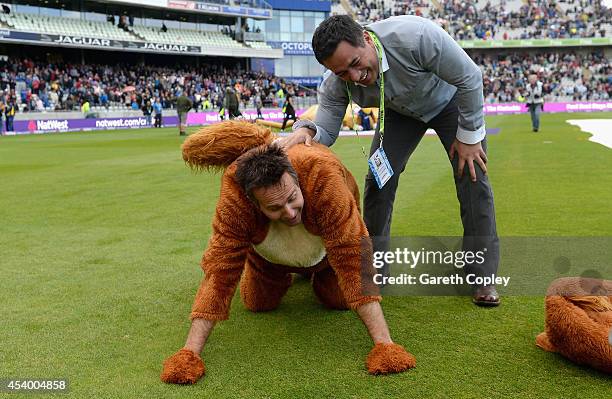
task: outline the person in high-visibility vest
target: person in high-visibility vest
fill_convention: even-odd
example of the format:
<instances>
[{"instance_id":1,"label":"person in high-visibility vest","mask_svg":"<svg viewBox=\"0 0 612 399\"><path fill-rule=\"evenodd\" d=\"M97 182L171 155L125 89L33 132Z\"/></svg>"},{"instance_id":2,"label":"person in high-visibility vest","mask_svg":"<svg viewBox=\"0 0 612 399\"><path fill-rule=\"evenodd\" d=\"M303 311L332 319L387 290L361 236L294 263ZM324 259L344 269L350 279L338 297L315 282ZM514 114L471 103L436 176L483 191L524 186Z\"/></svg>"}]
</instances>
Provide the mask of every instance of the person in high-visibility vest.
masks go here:
<instances>
[{"instance_id":1,"label":"person in high-visibility vest","mask_svg":"<svg viewBox=\"0 0 612 399\"><path fill-rule=\"evenodd\" d=\"M86 100L84 100L81 107L81 111L86 117L89 112L90 110L90 103Z\"/></svg>"},{"instance_id":2,"label":"person in high-visibility vest","mask_svg":"<svg viewBox=\"0 0 612 399\"><path fill-rule=\"evenodd\" d=\"M0 101L0 135L3 135L4 133L4 124L2 123L3 117L5 110L5 105L3 101Z\"/></svg>"},{"instance_id":3,"label":"person in high-visibility vest","mask_svg":"<svg viewBox=\"0 0 612 399\"><path fill-rule=\"evenodd\" d=\"M14 130L13 123L16 110L16 108L13 100L11 100L7 105L5 109L6 121L6 131L12 131Z\"/></svg>"},{"instance_id":4,"label":"person in high-visibility vest","mask_svg":"<svg viewBox=\"0 0 612 399\"><path fill-rule=\"evenodd\" d=\"M281 109L284 107L285 99L285 91L283 87L281 87L276 93L277 101L278 105Z\"/></svg>"},{"instance_id":5,"label":"person in high-visibility vest","mask_svg":"<svg viewBox=\"0 0 612 399\"><path fill-rule=\"evenodd\" d=\"M203 109L206 110L211 110L213 108L212 104L208 98L209 97L206 97L203 103Z\"/></svg>"},{"instance_id":6,"label":"person in high-visibility vest","mask_svg":"<svg viewBox=\"0 0 612 399\"><path fill-rule=\"evenodd\" d=\"M218 112L219 117L222 122L225 118L225 109L222 104Z\"/></svg>"}]
</instances>

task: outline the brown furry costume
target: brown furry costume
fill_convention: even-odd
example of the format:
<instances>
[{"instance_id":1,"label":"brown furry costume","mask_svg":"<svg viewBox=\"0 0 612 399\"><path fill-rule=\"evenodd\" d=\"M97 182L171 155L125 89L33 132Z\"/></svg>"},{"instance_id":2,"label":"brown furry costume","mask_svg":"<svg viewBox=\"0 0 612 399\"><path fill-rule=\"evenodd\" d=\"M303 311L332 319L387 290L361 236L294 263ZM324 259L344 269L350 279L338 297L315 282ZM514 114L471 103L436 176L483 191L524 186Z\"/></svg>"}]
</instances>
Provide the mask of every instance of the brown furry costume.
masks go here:
<instances>
[{"instance_id":1,"label":"brown furry costume","mask_svg":"<svg viewBox=\"0 0 612 399\"><path fill-rule=\"evenodd\" d=\"M609 341L609 336L612 325L612 281L575 277L555 280L549 288L546 299L546 320L545 331L536 337L536 345L547 351L556 352L576 363L590 366L606 373L612 373L612 345Z\"/></svg>"},{"instance_id":2,"label":"brown furry costume","mask_svg":"<svg viewBox=\"0 0 612 399\"><path fill-rule=\"evenodd\" d=\"M274 310L292 283L291 273L306 273L311 275L313 289L318 299L327 307L334 309L355 309L369 302L381 300L379 296L362 295L362 260L371 264L372 248L365 225L360 215L358 187L352 175L326 147L316 144L311 147L300 145L292 147L287 154L297 174L304 201L302 212L303 228L324 246L324 258L314 265L307 267L293 267L268 261L257 252L256 247L263 243L272 228L270 222L252 201L250 201L234 179L237 158L251 148L272 142L273 136L268 129L244 122L228 121L205 129L187 139L183 146L183 158L191 167L199 169L225 169L222 179L221 191L213 221L213 233L202 260L205 276L198 290L192 309L191 317L215 321L227 319L231 301L240 279L240 296L246 308L254 312ZM399 345L377 343L366 360L368 371L373 374L383 374L403 371L415 366L415 359ZM205 372L198 354L183 350L166 360L162 377L164 382L193 383ZM282 251L290 256L301 248L283 246Z\"/></svg>"}]
</instances>

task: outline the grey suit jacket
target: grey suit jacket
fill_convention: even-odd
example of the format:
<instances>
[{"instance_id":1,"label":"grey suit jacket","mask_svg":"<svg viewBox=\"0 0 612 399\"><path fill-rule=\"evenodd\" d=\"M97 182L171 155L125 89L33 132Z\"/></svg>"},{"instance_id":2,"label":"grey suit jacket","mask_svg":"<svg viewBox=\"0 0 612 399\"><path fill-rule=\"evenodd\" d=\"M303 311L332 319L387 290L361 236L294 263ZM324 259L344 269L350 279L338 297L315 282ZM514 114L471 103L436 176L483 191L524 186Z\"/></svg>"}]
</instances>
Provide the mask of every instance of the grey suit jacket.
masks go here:
<instances>
[{"instance_id":1,"label":"grey suit jacket","mask_svg":"<svg viewBox=\"0 0 612 399\"><path fill-rule=\"evenodd\" d=\"M375 32L383 47L389 68L384 74L385 86L385 107L407 116L426 122L435 117L449 102L456 93L459 112L457 139L466 144L473 144L481 141L485 136L483 108L484 102L481 70L450 36L440 27L430 20L414 16L398 16L368 25L366 29ZM318 100L319 106L315 120L317 126L316 141L329 146L335 142L348 104L347 84L328 70L319 88ZM349 86L353 101L364 107L378 107L380 94L378 84L366 87L349 82Z\"/></svg>"}]
</instances>

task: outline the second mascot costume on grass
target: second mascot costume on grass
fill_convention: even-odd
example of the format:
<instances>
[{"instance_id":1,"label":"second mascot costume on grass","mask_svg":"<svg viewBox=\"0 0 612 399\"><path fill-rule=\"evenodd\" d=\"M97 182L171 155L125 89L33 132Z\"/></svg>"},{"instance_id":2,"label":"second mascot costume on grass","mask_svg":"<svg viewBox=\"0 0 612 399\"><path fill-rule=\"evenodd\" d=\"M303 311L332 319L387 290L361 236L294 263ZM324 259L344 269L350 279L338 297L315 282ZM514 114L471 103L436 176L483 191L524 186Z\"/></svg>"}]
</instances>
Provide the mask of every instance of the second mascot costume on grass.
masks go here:
<instances>
[{"instance_id":1,"label":"second mascot costume on grass","mask_svg":"<svg viewBox=\"0 0 612 399\"><path fill-rule=\"evenodd\" d=\"M536 337L536 345L549 352L555 352L578 364L589 366L606 373L612 374L612 281L589 278L573 277L567 277L553 281L548 290L546 300L546 326L545 331Z\"/></svg>"},{"instance_id":2,"label":"second mascot costume on grass","mask_svg":"<svg viewBox=\"0 0 612 399\"><path fill-rule=\"evenodd\" d=\"M188 138L183 145L183 158L193 169L224 169L220 194L213 221L213 232L202 260L205 276L198 290L192 309L191 318L218 321L227 319L231 301L240 280L240 297L245 307L253 312L268 311L276 308L292 283L292 272L310 276L314 293L323 305L332 309L357 309L367 304L381 301L376 290L364 292L364 284L372 278L372 249L366 228L359 211L359 192L354 178L330 150L318 143L310 147L302 145L292 147L286 155L297 175L299 186L304 199L300 224L290 228L269 220L243 190L236 180L237 159L260 148L272 148L273 135L268 129L250 123L230 121L205 128ZM397 343L379 343L374 344L366 360L366 366L370 374L384 374L401 372L416 366L415 358ZM184 348L165 360L161 378L165 383L195 383L206 371L199 353Z\"/></svg>"}]
</instances>

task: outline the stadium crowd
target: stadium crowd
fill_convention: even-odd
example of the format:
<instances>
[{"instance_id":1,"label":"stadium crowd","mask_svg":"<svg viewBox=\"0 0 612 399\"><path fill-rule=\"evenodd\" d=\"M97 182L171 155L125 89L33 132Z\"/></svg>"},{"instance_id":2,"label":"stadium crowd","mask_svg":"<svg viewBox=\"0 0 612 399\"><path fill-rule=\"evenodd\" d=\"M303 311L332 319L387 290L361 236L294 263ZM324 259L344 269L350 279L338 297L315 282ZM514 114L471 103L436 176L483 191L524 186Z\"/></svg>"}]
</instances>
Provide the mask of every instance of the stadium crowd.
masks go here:
<instances>
[{"instance_id":1,"label":"stadium crowd","mask_svg":"<svg viewBox=\"0 0 612 399\"><path fill-rule=\"evenodd\" d=\"M579 54L571 52L552 52L535 54L517 53L502 55L473 55L472 58L482 69L485 101L490 103L495 102L501 102L524 101L524 90L529 74L536 74L544 86L543 91L545 100L550 102L569 101L590 101L607 100L612 97L612 66L602 52L595 52L587 54Z\"/></svg>"},{"instance_id":2,"label":"stadium crowd","mask_svg":"<svg viewBox=\"0 0 612 399\"><path fill-rule=\"evenodd\" d=\"M0 101L5 104L12 102L22 111L63 110L78 110L85 101L92 106L108 107L112 105L122 104L133 109L140 109L148 102L154 103L158 98L163 108L173 108L177 98L184 92L192 101L195 109L211 109L221 107L228 86L239 96L243 105L256 103L255 97L259 96L264 106L276 105L281 102L286 92L286 85L282 79L270 74L252 72L211 64L201 67L165 67L138 65L113 65L54 63L37 62L30 59L10 59L0 65ZM297 95L308 95L308 92L298 92Z\"/></svg>"},{"instance_id":3,"label":"stadium crowd","mask_svg":"<svg viewBox=\"0 0 612 399\"><path fill-rule=\"evenodd\" d=\"M392 16L403 15L414 15L423 16L427 14L427 10L430 6L430 2L426 0L395 1L392 6L387 6L384 0L350 0L350 3L359 21L365 23L375 22Z\"/></svg>"},{"instance_id":4,"label":"stadium crowd","mask_svg":"<svg viewBox=\"0 0 612 399\"><path fill-rule=\"evenodd\" d=\"M482 2L463 0L438 0L438 7L428 0L397 0L393 1L373 0L350 0L354 10L360 22L374 22L394 15L421 15L435 20L449 32L456 40L493 39L500 40L546 38L574 38L605 37L612 23L612 10L603 5L603 0L507 0Z\"/></svg>"},{"instance_id":5,"label":"stadium crowd","mask_svg":"<svg viewBox=\"0 0 612 399\"><path fill-rule=\"evenodd\" d=\"M482 8L477 8L474 2L469 2L457 0L444 0L442 9L432 8L430 17L437 19L456 40L490 39L502 39L567 38L606 37L606 26L612 22L612 11L604 6L601 0L568 0L564 2L552 0L529 0L523 3L518 10L508 10L506 1L497 2L493 6L489 0Z\"/></svg>"},{"instance_id":6,"label":"stadium crowd","mask_svg":"<svg viewBox=\"0 0 612 399\"><path fill-rule=\"evenodd\" d=\"M281 106L289 88L292 95L307 95L311 93L295 91L280 78L270 75L224 68L215 64L200 68L176 68L145 66L117 66L86 64L47 64L35 62L29 59L7 61L0 69L0 101L4 104L12 103L21 111L66 110L78 110L85 101L92 106L107 107L112 104L122 104L125 108L140 109L149 101L152 105L158 98L162 108L173 108L177 98L185 91L197 110L209 110L221 108L228 87L240 97L242 107ZM472 54L472 58L482 68L485 100L489 102L507 102L521 101L528 74L536 73L543 84L546 101L587 101L607 100L612 98L612 67L602 51L586 54L556 51L543 53Z\"/></svg>"}]
</instances>

